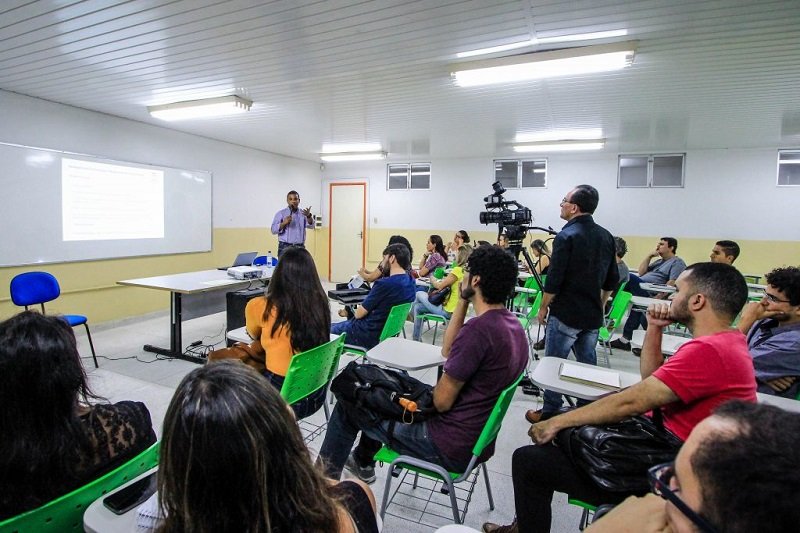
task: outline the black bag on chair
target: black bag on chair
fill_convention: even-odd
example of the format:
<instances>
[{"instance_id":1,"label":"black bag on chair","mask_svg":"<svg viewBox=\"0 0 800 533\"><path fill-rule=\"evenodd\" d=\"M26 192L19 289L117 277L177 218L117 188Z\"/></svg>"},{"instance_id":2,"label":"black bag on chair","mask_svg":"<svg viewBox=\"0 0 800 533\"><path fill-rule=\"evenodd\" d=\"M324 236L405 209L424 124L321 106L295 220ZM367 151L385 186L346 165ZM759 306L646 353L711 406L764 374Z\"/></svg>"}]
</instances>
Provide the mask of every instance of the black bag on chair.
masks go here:
<instances>
[{"instance_id":1,"label":"black bag on chair","mask_svg":"<svg viewBox=\"0 0 800 533\"><path fill-rule=\"evenodd\" d=\"M617 423L604 426L596 426L588 425L568 428L559 432L556 438L556 444L563 449L574 465L587 474L598 487L609 492L619 492L635 494L648 492L649 488L647 470L653 466L674 460L683 441L662 426L660 410L655 410L653 419L645 416L636 416Z\"/></svg>"},{"instance_id":2,"label":"black bag on chair","mask_svg":"<svg viewBox=\"0 0 800 533\"><path fill-rule=\"evenodd\" d=\"M450 286L440 289L431 289L428 294L429 302L433 305L443 305L449 295L451 291L451 287Z\"/></svg>"}]
</instances>

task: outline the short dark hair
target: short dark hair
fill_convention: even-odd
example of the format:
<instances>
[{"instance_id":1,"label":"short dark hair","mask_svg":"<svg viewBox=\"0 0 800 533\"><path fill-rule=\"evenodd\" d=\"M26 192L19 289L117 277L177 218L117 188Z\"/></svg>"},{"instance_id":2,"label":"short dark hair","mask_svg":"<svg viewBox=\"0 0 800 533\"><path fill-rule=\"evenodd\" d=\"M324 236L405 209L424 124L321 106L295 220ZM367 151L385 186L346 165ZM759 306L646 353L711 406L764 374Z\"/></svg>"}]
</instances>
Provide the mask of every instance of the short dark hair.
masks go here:
<instances>
[{"instance_id":1,"label":"short dark hair","mask_svg":"<svg viewBox=\"0 0 800 533\"><path fill-rule=\"evenodd\" d=\"M397 244L401 244L405 245L408 249L409 253L409 265L413 259L413 249L408 239L401 235L394 235L389 238L388 245Z\"/></svg>"},{"instance_id":2,"label":"short dark hair","mask_svg":"<svg viewBox=\"0 0 800 533\"><path fill-rule=\"evenodd\" d=\"M740 248L738 244L734 241L730 240L721 240L714 243L721 248L725 256L732 256L734 261L739 256L740 252Z\"/></svg>"},{"instance_id":3,"label":"short dark hair","mask_svg":"<svg viewBox=\"0 0 800 533\"><path fill-rule=\"evenodd\" d=\"M577 205L582 213L593 214L597 207L599 202L599 192L593 186L586 184L576 185L569 202Z\"/></svg>"},{"instance_id":4,"label":"short dark hair","mask_svg":"<svg viewBox=\"0 0 800 533\"><path fill-rule=\"evenodd\" d=\"M469 243L470 239L469 235L466 230L461 229L456 232L460 234L464 242L465 243Z\"/></svg>"},{"instance_id":5,"label":"short dark hair","mask_svg":"<svg viewBox=\"0 0 800 533\"><path fill-rule=\"evenodd\" d=\"M627 251L627 244L625 240L618 236L614 237L615 248L615 252L618 257L622 258L626 255Z\"/></svg>"},{"instance_id":6,"label":"short dark hair","mask_svg":"<svg viewBox=\"0 0 800 533\"><path fill-rule=\"evenodd\" d=\"M748 289L745 279L737 269L730 265L723 263L702 262L690 265L686 268L687 276L686 280L694 292L703 294L711 305L712 309L733 321L747 301L748 295Z\"/></svg>"},{"instance_id":7,"label":"short dark hair","mask_svg":"<svg viewBox=\"0 0 800 533\"><path fill-rule=\"evenodd\" d=\"M732 401L722 405L714 412L714 416L730 421L735 427L732 431L716 433L700 444L689 461L700 482L702 501L700 512L719 531L734 533L758 531L766 528L772 531L795 531L800 520L800 447L796 444L800 432L800 415L766 404Z\"/></svg>"},{"instance_id":8,"label":"short dark hair","mask_svg":"<svg viewBox=\"0 0 800 533\"><path fill-rule=\"evenodd\" d=\"M297 191L293 190L292 190L287 193L287 200L290 195L297 195L299 198L299 193Z\"/></svg>"},{"instance_id":9,"label":"short dark hair","mask_svg":"<svg viewBox=\"0 0 800 533\"><path fill-rule=\"evenodd\" d=\"M661 241L665 241L667 243L668 247L672 249L673 253L677 253L678 240L672 237L661 237L660 239Z\"/></svg>"},{"instance_id":10,"label":"short dark hair","mask_svg":"<svg viewBox=\"0 0 800 533\"><path fill-rule=\"evenodd\" d=\"M471 253L467 262L468 276L480 276L479 285L483 299L488 304L504 303L513 292L516 283L518 272L516 261L511 255L497 245L490 246L480 246Z\"/></svg>"},{"instance_id":11,"label":"short dark hair","mask_svg":"<svg viewBox=\"0 0 800 533\"><path fill-rule=\"evenodd\" d=\"M790 305L800 305L800 268L792 266L788 267L775 268L765 276L767 283L785 294L789 300Z\"/></svg>"},{"instance_id":12,"label":"short dark hair","mask_svg":"<svg viewBox=\"0 0 800 533\"><path fill-rule=\"evenodd\" d=\"M405 244L395 243L387 246L383 251L383 256L389 256L394 255L396 260L400 267L407 271L410 267L411 261L409 249Z\"/></svg>"}]
</instances>

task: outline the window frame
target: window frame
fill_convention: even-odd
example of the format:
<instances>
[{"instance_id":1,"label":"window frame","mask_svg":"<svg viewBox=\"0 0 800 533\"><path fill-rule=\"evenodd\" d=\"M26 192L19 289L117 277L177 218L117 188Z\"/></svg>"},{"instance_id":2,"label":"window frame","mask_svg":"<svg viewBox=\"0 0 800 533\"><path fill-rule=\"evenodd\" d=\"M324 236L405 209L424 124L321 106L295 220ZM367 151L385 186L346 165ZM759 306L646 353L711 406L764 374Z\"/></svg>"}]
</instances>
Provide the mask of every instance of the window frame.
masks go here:
<instances>
[{"instance_id":1,"label":"window frame","mask_svg":"<svg viewBox=\"0 0 800 533\"><path fill-rule=\"evenodd\" d=\"M800 183L795 184L791 183L781 184L780 181L780 175L781 165L783 164L787 165L792 164L800 164L800 160L796 160L796 162L786 162L782 163L781 158L782 154L796 154L800 155L800 148L788 148L786 149L779 149L778 154L776 170L776 187L800 187Z\"/></svg>"},{"instance_id":2,"label":"window frame","mask_svg":"<svg viewBox=\"0 0 800 533\"><path fill-rule=\"evenodd\" d=\"M430 190L431 188L432 176L432 166L430 162L411 162L407 163L386 163L386 191L417 191ZM427 166L428 178L428 187L411 187L412 173L412 169L416 166ZM406 175L406 186L403 188L393 188L390 184L392 167L405 167Z\"/></svg>"},{"instance_id":3,"label":"window frame","mask_svg":"<svg viewBox=\"0 0 800 533\"><path fill-rule=\"evenodd\" d=\"M670 152L668 153L658 153L648 154L640 153L618 154L617 175L617 189L629 188L633 189L656 188L685 188L685 181L686 153L676 153ZM679 185L664 185L654 184L654 164L656 158L665 158L668 157L681 157L681 179ZM642 185L621 185L621 160L624 158L647 158L647 170L646 183Z\"/></svg>"},{"instance_id":4,"label":"window frame","mask_svg":"<svg viewBox=\"0 0 800 533\"><path fill-rule=\"evenodd\" d=\"M548 169L549 163L548 158L544 157L542 158L496 158L492 160L493 178L492 183L498 180L496 172L497 172L497 163L508 163L515 162L517 166L516 186L508 187L507 185L506 189L516 189L520 190L525 189L548 189ZM522 175L523 164L528 162L533 163L544 163L544 184L541 186L523 186Z\"/></svg>"}]
</instances>

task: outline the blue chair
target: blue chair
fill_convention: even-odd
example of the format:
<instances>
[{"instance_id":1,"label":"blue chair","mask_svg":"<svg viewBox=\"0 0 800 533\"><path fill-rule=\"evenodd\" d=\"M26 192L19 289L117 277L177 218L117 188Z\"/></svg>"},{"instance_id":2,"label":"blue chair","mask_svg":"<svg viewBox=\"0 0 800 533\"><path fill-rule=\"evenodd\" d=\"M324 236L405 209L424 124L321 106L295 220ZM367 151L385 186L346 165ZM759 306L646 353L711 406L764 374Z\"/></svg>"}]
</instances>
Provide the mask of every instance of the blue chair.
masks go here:
<instances>
[{"instance_id":1,"label":"blue chair","mask_svg":"<svg viewBox=\"0 0 800 533\"><path fill-rule=\"evenodd\" d=\"M24 306L26 310L32 305L40 305L43 315L45 311L44 303L54 300L60 296L60 287L58 281L52 274L45 272L28 272L19 274L12 279L10 285L11 299L16 306ZM63 315L62 317L71 326L84 325L89 342L95 367L99 367L88 325L88 317L81 315Z\"/></svg>"},{"instance_id":2,"label":"blue chair","mask_svg":"<svg viewBox=\"0 0 800 533\"><path fill-rule=\"evenodd\" d=\"M267 256L263 255L264 256L259 256L255 258L253 262L253 266L267 266L275 267L278 261L277 257L271 257L271 262L268 266Z\"/></svg>"}]
</instances>

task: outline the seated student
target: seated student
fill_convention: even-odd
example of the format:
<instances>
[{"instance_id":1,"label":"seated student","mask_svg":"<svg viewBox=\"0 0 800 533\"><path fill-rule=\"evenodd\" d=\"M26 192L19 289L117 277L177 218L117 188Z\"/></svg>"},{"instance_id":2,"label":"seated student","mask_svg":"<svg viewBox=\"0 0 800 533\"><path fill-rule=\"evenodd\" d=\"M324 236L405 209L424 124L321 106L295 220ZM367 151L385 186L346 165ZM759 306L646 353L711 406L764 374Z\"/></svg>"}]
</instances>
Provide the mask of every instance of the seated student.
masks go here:
<instances>
[{"instance_id":1,"label":"seated student","mask_svg":"<svg viewBox=\"0 0 800 533\"><path fill-rule=\"evenodd\" d=\"M368 283L372 283L378 280L384 275L381 270L379 265L376 269L369 271L363 267L358 270L358 274ZM400 235L394 235L390 237L387 245L398 244L402 244L406 246L409 252L409 266L408 270L410 271L410 266L413 260L413 249L411 246L409 241L404 237Z\"/></svg>"},{"instance_id":2,"label":"seated student","mask_svg":"<svg viewBox=\"0 0 800 533\"><path fill-rule=\"evenodd\" d=\"M641 382L618 393L609 395L585 406L532 425L528 433L535 444L516 449L511 462L518 527L522 532L549 532L551 523L551 500L555 491L567 493L572 497L595 505L620 502L626 494L605 491L595 485L585 473L577 469L563 449L549 444L561 429L590 424L608 424L660 408L665 428L684 442L694 427L719 405L733 399L756 402L754 372L743 335L729 326L747 299L747 286L741 274L728 264L699 263L689 266L678 278L672 304L653 304L648 310L648 327L642 348L640 364ZM661 351L663 329L673 322L684 323L693 335L693 340L683 345L666 361ZM508 531L507 527L489 523L484 525L484 532Z\"/></svg>"},{"instance_id":3,"label":"seated student","mask_svg":"<svg viewBox=\"0 0 800 533\"><path fill-rule=\"evenodd\" d=\"M450 287L451 291L443 304L434 305L429 300L429 293L421 291L416 292L416 300L411 312L414 320L413 340L420 341L423 320L421 314L434 314L449 319L458 302L458 288L464 276L464 267L473 249L468 245L463 245L458 250L452 270L441 280L430 278L431 288L439 290Z\"/></svg>"},{"instance_id":4,"label":"seated student","mask_svg":"<svg viewBox=\"0 0 800 533\"><path fill-rule=\"evenodd\" d=\"M31 311L24 311L0 324L0 421L0 519L6 519L36 508L99 477L143 451L156 441L149 412L143 403L130 401L90 404L89 400L97 399L89 389L72 328L59 316L47 316Z\"/></svg>"},{"instance_id":5,"label":"seated student","mask_svg":"<svg viewBox=\"0 0 800 533\"><path fill-rule=\"evenodd\" d=\"M528 362L528 348L525 334L516 317L504 307L506 299L513 290L517 275L517 269L512 257L497 247L481 247L473 251L458 291L459 299L445 334L442 354L446 359L443 374L433 390L433 401L438 414L421 423L399 424L385 420L367 427L360 427L353 412L342 402L338 402L332 414L319 455L331 478L338 479L345 465L361 479L368 482L375 481L373 457L382 443L390 442L393 449L443 466L452 471L463 471L469 462L473 447L501 392L521 374ZM464 318L471 302L477 316L465 323ZM363 435L354 451L350 452L360 430ZM486 450L489 457L494 451L493 443Z\"/></svg>"},{"instance_id":6,"label":"seated student","mask_svg":"<svg viewBox=\"0 0 800 533\"><path fill-rule=\"evenodd\" d=\"M534 267L539 275L546 275L548 271L550 263L550 249L544 241L540 239L537 239L532 241L530 246L532 254L535 259ZM525 264L525 270L530 273L530 268Z\"/></svg>"},{"instance_id":7,"label":"seated student","mask_svg":"<svg viewBox=\"0 0 800 533\"><path fill-rule=\"evenodd\" d=\"M732 265L739 255L740 253L740 247L736 242L729 240L722 240L716 242L711 252L710 257L710 262L720 262Z\"/></svg>"},{"instance_id":8,"label":"seated student","mask_svg":"<svg viewBox=\"0 0 800 533\"><path fill-rule=\"evenodd\" d=\"M448 253L448 261L451 262L454 258L457 251L462 245L470 243L470 238L466 230L461 229L457 231L454 236L452 241L447 244L446 250Z\"/></svg>"},{"instance_id":9,"label":"seated student","mask_svg":"<svg viewBox=\"0 0 800 533\"><path fill-rule=\"evenodd\" d=\"M441 236L434 234L429 236L426 246L426 252L424 253L417 272L420 277L432 275L435 269L439 267L444 267L446 262L447 254Z\"/></svg>"},{"instance_id":10,"label":"seated student","mask_svg":"<svg viewBox=\"0 0 800 533\"><path fill-rule=\"evenodd\" d=\"M280 391L293 356L328 342L331 323L329 302L321 283L313 258L306 249L290 246L284 252L274 271L264 297L251 298L245 309L246 329L251 338L259 340L266 353L263 373L276 389ZM312 395L292 405L295 415L299 419L309 416L318 410L325 400L325 390L321 389Z\"/></svg>"},{"instance_id":11,"label":"seated student","mask_svg":"<svg viewBox=\"0 0 800 533\"><path fill-rule=\"evenodd\" d=\"M627 252L627 243L623 238L616 236L614 237L615 247L615 256L618 270L620 286L624 282L628 281L630 276L630 272L629 268L623 259Z\"/></svg>"},{"instance_id":12,"label":"seated student","mask_svg":"<svg viewBox=\"0 0 800 533\"><path fill-rule=\"evenodd\" d=\"M759 531L784 532L796 531L800 522L800 416L771 405L736 402L726 403L695 427L673 463L664 465L650 473L655 493L641 498L631 497L586 529L586 533L615 533L627 531L641 533L670 532L675 533L693 533L699 530L698 516L714 531L733 533L747 533Z\"/></svg>"},{"instance_id":13,"label":"seated student","mask_svg":"<svg viewBox=\"0 0 800 533\"><path fill-rule=\"evenodd\" d=\"M759 302L751 302L743 310L738 328L747 335L748 348L753 359L759 392L794 398L800 393L800 306L800 268L794 267L775 268L766 275L767 287L764 298Z\"/></svg>"},{"instance_id":14,"label":"seated student","mask_svg":"<svg viewBox=\"0 0 800 533\"><path fill-rule=\"evenodd\" d=\"M318 531L346 533L377 532L374 497L368 487L357 481L332 482L315 469L291 411L276 391L252 369L236 361L224 361L193 370L180 383L166 413L158 477L158 489L160 506L165 517L159 532Z\"/></svg>"},{"instance_id":15,"label":"seated student","mask_svg":"<svg viewBox=\"0 0 800 533\"><path fill-rule=\"evenodd\" d=\"M416 286L414 281L408 273L410 265L410 254L408 248L402 244L391 244L383 252L383 259L378 268L382 272L382 277L375 281L366 299L356 308L353 318L330 325L330 333L335 334L347 333L346 343L361 346L367 349L371 348L378 344L380 335L390 311L393 306L414 301L416 293Z\"/></svg>"}]
</instances>

